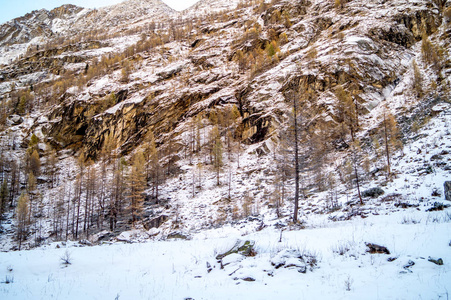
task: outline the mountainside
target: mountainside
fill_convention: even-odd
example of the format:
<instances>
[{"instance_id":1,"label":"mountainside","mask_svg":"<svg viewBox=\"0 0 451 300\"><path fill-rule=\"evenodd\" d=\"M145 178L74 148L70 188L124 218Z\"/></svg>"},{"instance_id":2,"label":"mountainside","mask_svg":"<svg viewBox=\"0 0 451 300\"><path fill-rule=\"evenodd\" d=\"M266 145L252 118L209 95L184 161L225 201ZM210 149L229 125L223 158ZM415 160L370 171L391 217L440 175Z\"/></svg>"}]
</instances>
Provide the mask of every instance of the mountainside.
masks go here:
<instances>
[{"instance_id":1,"label":"mountainside","mask_svg":"<svg viewBox=\"0 0 451 300\"><path fill-rule=\"evenodd\" d=\"M400 209L448 209L443 185L451 173L450 100L450 74L451 2L443 0L343 1L231 1L203 0L184 12L176 12L159 0L130 0L120 4L93 10L67 5L49 11L40 10L0 25L0 60L1 214L0 249L7 251L34 248L54 242L69 240L97 244L102 242L164 240L172 237L187 238L218 227L244 228L242 235L268 228L296 230L350 219L395 212ZM295 209L297 193L299 197L299 210Z\"/></svg>"}]
</instances>

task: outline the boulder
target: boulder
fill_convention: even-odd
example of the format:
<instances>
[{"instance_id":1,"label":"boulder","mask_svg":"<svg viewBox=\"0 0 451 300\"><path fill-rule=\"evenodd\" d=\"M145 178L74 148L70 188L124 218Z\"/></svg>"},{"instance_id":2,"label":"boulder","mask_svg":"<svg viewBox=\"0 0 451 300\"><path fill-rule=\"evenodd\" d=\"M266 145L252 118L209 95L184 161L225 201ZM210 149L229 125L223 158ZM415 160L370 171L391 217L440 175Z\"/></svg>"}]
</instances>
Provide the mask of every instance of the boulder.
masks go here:
<instances>
[{"instance_id":1,"label":"boulder","mask_svg":"<svg viewBox=\"0 0 451 300\"><path fill-rule=\"evenodd\" d=\"M170 233L167 237L167 239L176 239L189 240L190 238L190 237L186 235L179 232L174 232Z\"/></svg>"},{"instance_id":2,"label":"boulder","mask_svg":"<svg viewBox=\"0 0 451 300\"><path fill-rule=\"evenodd\" d=\"M251 282L255 281L255 279L251 277L246 277L242 279L244 281Z\"/></svg>"},{"instance_id":3,"label":"boulder","mask_svg":"<svg viewBox=\"0 0 451 300\"><path fill-rule=\"evenodd\" d=\"M368 248L367 252L368 252L371 254L390 254L390 252L386 247L371 243L365 243Z\"/></svg>"},{"instance_id":4,"label":"boulder","mask_svg":"<svg viewBox=\"0 0 451 300\"><path fill-rule=\"evenodd\" d=\"M434 258L430 257L429 256L428 261L433 263L437 265L443 265L444 263L442 258Z\"/></svg>"},{"instance_id":5,"label":"boulder","mask_svg":"<svg viewBox=\"0 0 451 300\"><path fill-rule=\"evenodd\" d=\"M286 249L279 252L276 256L271 259L271 264L277 269L282 268L291 268L295 269L300 273L307 273L307 267L310 266L312 271L316 265L317 261L315 256L311 255L305 255L301 254L298 250L290 249Z\"/></svg>"},{"instance_id":6,"label":"boulder","mask_svg":"<svg viewBox=\"0 0 451 300\"><path fill-rule=\"evenodd\" d=\"M384 194L384 190L383 190L379 187L375 187L366 190L362 192L362 196L364 197L368 197L375 198L379 197L379 196Z\"/></svg>"},{"instance_id":7,"label":"boulder","mask_svg":"<svg viewBox=\"0 0 451 300\"><path fill-rule=\"evenodd\" d=\"M223 253L216 256L217 261L221 261L227 256L233 254L238 254L244 256L255 256L256 252L254 248L255 242L253 241L248 240L246 241L238 240L233 247L229 250Z\"/></svg>"},{"instance_id":8,"label":"boulder","mask_svg":"<svg viewBox=\"0 0 451 300\"><path fill-rule=\"evenodd\" d=\"M165 68L156 74L160 77L160 78L164 80L169 79L181 72L185 66L185 64L183 63L181 64L171 65Z\"/></svg>"},{"instance_id":9,"label":"boulder","mask_svg":"<svg viewBox=\"0 0 451 300\"><path fill-rule=\"evenodd\" d=\"M447 208L451 206L449 205L438 202L434 202L433 205L433 206L426 210L427 212L436 211L442 211Z\"/></svg>"},{"instance_id":10,"label":"boulder","mask_svg":"<svg viewBox=\"0 0 451 300\"><path fill-rule=\"evenodd\" d=\"M22 123L23 122L23 118L18 115L13 115L9 117L10 120L12 125L18 125Z\"/></svg>"},{"instance_id":11,"label":"boulder","mask_svg":"<svg viewBox=\"0 0 451 300\"><path fill-rule=\"evenodd\" d=\"M409 260L403 267L405 270L411 273L412 271L411 272L410 268L415 265L415 262L411 260Z\"/></svg>"},{"instance_id":12,"label":"boulder","mask_svg":"<svg viewBox=\"0 0 451 300\"><path fill-rule=\"evenodd\" d=\"M451 201L451 181L445 181L444 184L444 188L445 200L447 200Z\"/></svg>"}]
</instances>

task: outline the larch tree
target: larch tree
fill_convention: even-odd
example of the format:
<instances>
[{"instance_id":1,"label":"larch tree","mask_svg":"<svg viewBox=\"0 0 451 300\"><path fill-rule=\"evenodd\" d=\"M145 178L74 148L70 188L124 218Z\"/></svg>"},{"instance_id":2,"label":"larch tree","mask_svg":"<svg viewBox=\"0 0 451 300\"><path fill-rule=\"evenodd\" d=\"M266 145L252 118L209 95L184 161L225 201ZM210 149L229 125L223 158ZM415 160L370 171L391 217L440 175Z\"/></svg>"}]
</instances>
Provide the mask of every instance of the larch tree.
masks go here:
<instances>
[{"instance_id":1,"label":"larch tree","mask_svg":"<svg viewBox=\"0 0 451 300\"><path fill-rule=\"evenodd\" d=\"M33 151L30 157L29 164L30 170L35 176L39 176L41 164L39 155L37 150L33 150Z\"/></svg>"},{"instance_id":2,"label":"larch tree","mask_svg":"<svg viewBox=\"0 0 451 300\"><path fill-rule=\"evenodd\" d=\"M110 186L110 197L109 210L110 230L114 230L117 226L118 219L121 217L123 210L124 203L125 185L124 171L125 165L125 160L119 159L115 167L112 182Z\"/></svg>"},{"instance_id":3,"label":"larch tree","mask_svg":"<svg viewBox=\"0 0 451 300\"><path fill-rule=\"evenodd\" d=\"M8 182L6 177L4 177L2 183L0 187L0 220L5 212L8 199L8 193L9 195L8 188Z\"/></svg>"},{"instance_id":4,"label":"larch tree","mask_svg":"<svg viewBox=\"0 0 451 300\"><path fill-rule=\"evenodd\" d=\"M300 199L300 165L301 161L299 145L300 143L300 119L299 98L302 93L299 89L301 82L291 82L286 93L285 92L285 97L291 107L291 112L289 116L290 117L288 129L288 133L283 136L284 137L283 142L290 146L293 152L294 167L294 171L293 173L295 186L294 205L292 220L294 223L298 223L299 197Z\"/></svg>"},{"instance_id":5,"label":"larch tree","mask_svg":"<svg viewBox=\"0 0 451 300\"><path fill-rule=\"evenodd\" d=\"M340 119L339 121L342 125L342 134L345 135L348 129L351 135L351 138L354 142L356 132L358 131L358 113L356 108L356 104L353 100L352 96L340 85L338 85L335 91L336 96L338 101L338 114Z\"/></svg>"},{"instance_id":6,"label":"larch tree","mask_svg":"<svg viewBox=\"0 0 451 300\"><path fill-rule=\"evenodd\" d=\"M50 152L48 160L48 165L46 171L47 169L47 175L49 180L50 188L53 188L56 180L57 166L57 155L56 150L52 149Z\"/></svg>"},{"instance_id":7,"label":"larch tree","mask_svg":"<svg viewBox=\"0 0 451 300\"><path fill-rule=\"evenodd\" d=\"M352 168L354 172L354 178L356 182L356 184L357 192L360 204L362 205L364 204L362 198L360 190L360 183L359 168L361 164L362 157L361 156L361 151L360 143L358 139L355 139L351 144L350 150L351 154Z\"/></svg>"},{"instance_id":8,"label":"larch tree","mask_svg":"<svg viewBox=\"0 0 451 300\"><path fill-rule=\"evenodd\" d=\"M387 178L391 177L391 153L397 149L402 148L402 143L399 139L399 132L398 128L397 123L394 116L389 112L386 106L384 106L383 114L382 127L382 132L384 143L384 147L387 164Z\"/></svg>"},{"instance_id":9,"label":"larch tree","mask_svg":"<svg viewBox=\"0 0 451 300\"><path fill-rule=\"evenodd\" d=\"M25 240L28 233L28 229L29 203L29 199L28 194L24 193L22 193L18 200L18 203L16 209L17 232L17 237L19 245L19 250L21 249L22 243Z\"/></svg>"},{"instance_id":10,"label":"larch tree","mask_svg":"<svg viewBox=\"0 0 451 300\"><path fill-rule=\"evenodd\" d=\"M28 190L29 200L29 217L28 221L31 225L31 218L34 212L33 211L33 204L35 196L35 193L37 185L37 180L35 176L34 176L32 172L30 172L29 176L28 174L27 192Z\"/></svg>"},{"instance_id":11,"label":"larch tree","mask_svg":"<svg viewBox=\"0 0 451 300\"><path fill-rule=\"evenodd\" d=\"M414 72L413 83L413 88L417 97L417 98L421 98L423 95L423 90L422 81L423 81L420 69L419 69L418 65L414 59L412 62L412 67Z\"/></svg>"},{"instance_id":12,"label":"larch tree","mask_svg":"<svg viewBox=\"0 0 451 300\"><path fill-rule=\"evenodd\" d=\"M219 132L218 125L214 126L210 133L210 138L212 145L213 166L216 173L217 185L220 185L220 174L221 168L223 164L223 147L220 134Z\"/></svg>"},{"instance_id":13,"label":"larch tree","mask_svg":"<svg viewBox=\"0 0 451 300\"><path fill-rule=\"evenodd\" d=\"M159 189L160 177L161 168L159 160L159 155L154 135L152 131L150 131L147 138L147 142L146 147L144 151L144 154L146 162L146 181L152 181L152 195L156 200L158 204Z\"/></svg>"},{"instance_id":14,"label":"larch tree","mask_svg":"<svg viewBox=\"0 0 451 300\"><path fill-rule=\"evenodd\" d=\"M128 196L130 201L130 212L132 220L132 225L134 228L136 224L140 219L143 211L144 193L146 184L145 171L145 161L144 156L142 152L137 152L133 157L131 168L128 180L129 190Z\"/></svg>"}]
</instances>

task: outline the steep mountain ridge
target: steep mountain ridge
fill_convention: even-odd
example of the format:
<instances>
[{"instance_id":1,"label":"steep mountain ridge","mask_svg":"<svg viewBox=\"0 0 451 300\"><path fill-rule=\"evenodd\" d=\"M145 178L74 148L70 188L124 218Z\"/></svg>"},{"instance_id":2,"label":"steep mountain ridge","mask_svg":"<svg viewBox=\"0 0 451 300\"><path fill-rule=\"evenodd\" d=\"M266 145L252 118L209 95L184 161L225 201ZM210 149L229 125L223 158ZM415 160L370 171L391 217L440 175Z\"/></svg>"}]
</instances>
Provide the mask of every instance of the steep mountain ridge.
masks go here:
<instances>
[{"instance_id":1,"label":"steep mountain ridge","mask_svg":"<svg viewBox=\"0 0 451 300\"><path fill-rule=\"evenodd\" d=\"M148 0L142 1L132 0L128 0L118 4L96 9L87 9L71 5L64 5L50 11L43 9L34 11L26 15L7 22L0 25L0 46L28 43L34 41L32 44L42 44L45 38L54 38L57 36L66 37L72 35L99 29L103 27L108 27L111 33L117 31L119 26L127 25L133 27L133 24L149 19L162 21L176 12L160 0Z\"/></svg>"}]
</instances>

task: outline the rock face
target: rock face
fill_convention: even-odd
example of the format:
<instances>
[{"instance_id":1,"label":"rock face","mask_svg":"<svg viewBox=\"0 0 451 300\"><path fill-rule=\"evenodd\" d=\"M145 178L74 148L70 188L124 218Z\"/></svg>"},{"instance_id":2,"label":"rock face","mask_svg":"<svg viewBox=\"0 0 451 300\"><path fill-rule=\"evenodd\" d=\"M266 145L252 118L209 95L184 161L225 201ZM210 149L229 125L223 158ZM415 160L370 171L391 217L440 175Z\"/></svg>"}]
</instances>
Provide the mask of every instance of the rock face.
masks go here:
<instances>
[{"instance_id":1,"label":"rock face","mask_svg":"<svg viewBox=\"0 0 451 300\"><path fill-rule=\"evenodd\" d=\"M446 181L444 184L444 190L445 200L447 200L451 201L451 181Z\"/></svg>"}]
</instances>

